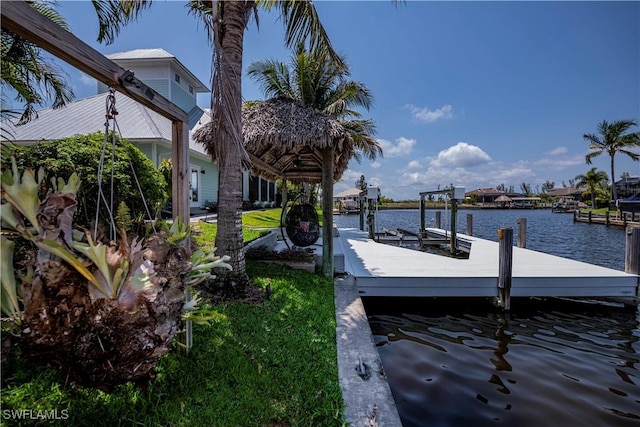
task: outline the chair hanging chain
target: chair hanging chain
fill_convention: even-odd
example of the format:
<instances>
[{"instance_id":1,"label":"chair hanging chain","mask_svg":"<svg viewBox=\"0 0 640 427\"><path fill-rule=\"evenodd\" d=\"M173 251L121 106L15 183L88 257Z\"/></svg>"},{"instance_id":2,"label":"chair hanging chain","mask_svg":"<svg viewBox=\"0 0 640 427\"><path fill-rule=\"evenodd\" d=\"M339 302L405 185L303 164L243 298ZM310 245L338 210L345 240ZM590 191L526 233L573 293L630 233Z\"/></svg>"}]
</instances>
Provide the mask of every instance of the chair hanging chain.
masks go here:
<instances>
[{"instance_id":1,"label":"chair hanging chain","mask_svg":"<svg viewBox=\"0 0 640 427\"><path fill-rule=\"evenodd\" d=\"M115 89L109 87L109 93L106 99L106 107L105 136L98 168L98 204L96 213L93 238L97 239L98 220L101 200L104 204L109 217L110 229L110 239L115 240L117 232L115 221L113 216L114 200L114 178L115 164L116 130L120 139L123 139L116 117L118 114L115 104L116 104ZM110 194L110 202L107 203L102 186L106 148L109 141L109 136L111 136L111 163ZM147 217L151 220L153 232L157 232L147 202L145 198L137 175L131 159L129 157L129 165L143 204ZM110 128L111 124L113 125L110 133Z\"/></svg>"},{"instance_id":2,"label":"chair hanging chain","mask_svg":"<svg viewBox=\"0 0 640 427\"><path fill-rule=\"evenodd\" d=\"M115 152L115 117L118 113L115 107L115 90L110 87L109 93L106 99L105 129L103 146L101 152L97 174L98 196L94 225L94 230L93 237L96 241L98 237L98 229L100 206L103 202L109 218L110 230L109 236L111 240L115 240L116 232L116 228L112 210L113 204L114 173L113 169ZM111 134L112 157L111 162L110 202L107 202L103 189L103 178L106 149ZM114 126L113 130L110 135L110 126L112 122Z\"/></svg>"}]
</instances>

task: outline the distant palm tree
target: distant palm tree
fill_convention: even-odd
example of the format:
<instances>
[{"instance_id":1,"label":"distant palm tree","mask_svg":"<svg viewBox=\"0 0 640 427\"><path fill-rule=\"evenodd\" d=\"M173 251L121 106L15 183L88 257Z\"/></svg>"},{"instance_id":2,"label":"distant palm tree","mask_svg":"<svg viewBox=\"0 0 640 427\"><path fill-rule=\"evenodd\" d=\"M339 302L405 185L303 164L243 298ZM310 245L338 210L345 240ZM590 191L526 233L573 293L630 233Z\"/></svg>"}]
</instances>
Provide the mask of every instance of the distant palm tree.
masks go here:
<instances>
[{"instance_id":1,"label":"distant palm tree","mask_svg":"<svg viewBox=\"0 0 640 427\"><path fill-rule=\"evenodd\" d=\"M188 12L201 19L213 46L212 95L211 103L212 118L215 128L213 139L206 144L206 150L217 159L219 171L218 214L218 228L215 245L218 249L218 253L230 256L233 270L226 278L235 285L248 285L243 248L242 219L242 169L248 162L248 155L245 150L242 135L242 94L241 90L243 39L248 22L252 16L256 18L258 9L277 11L285 27L285 43L289 48L307 40L311 49L324 48L339 66L344 66L332 47L324 28L311 1L248 0L222 1L188 0L187 7ZM139 12L152 3L144 0L93 0L100 23L100 40L112 41L123 26L138 16Z\"/></svg>"},{"instance_id":2,"label":"distant palm tree","mask_svg":"<svg viewBox=\"0 0 640 427\"><path fill-rule=\"evenodd\" d=\"M602 187L602 182L607 182L609 178L605 171L598 171L595 166L588 171L584 174L577 175L575 178L577 187L586 187L589 189L591 196L591 205L594 210L596 207L596 190Z\"/></svg>"},{"instance_id":3,"label":"distant palm tree","mask_svg":"<svg viewBox=\"0 0 640 427\"><path fill-rule=\"evenodd\" d=\"M2 28L1 35L2 41L0 50L1 56L0 71L2 92L1 101L3 106L1 111L2 119L7 120L18 119L16 125L24 124L37 117L36 107L42 105L49 100L53 100L52 107L59 108L64 106L73 99L74 95L72 90L64 81L61 70L53 63L43 56L43 50L31 42ZM64 29L69 29L65 21L50 3L38 1L28 3L36 10L53 21ZM16 101L23 105L22 110L6 108L9 102L6 98L8 88L12 91ZM3 134L10 138L10 131L3 129Z\"/></svg>"},{"instance_id":4,"label":"distant palm tree","mask_svg":"<svg viewBox=\"0 0 640 427\"><path fill-rule=\"evenodd\" d=\"M615 186L615 177L614 158L617 152L626 155L636 162L640 159L640 154L629 150L629 148L636 148L640 147L640 132L626 133L632 126L638 126L634 120L622 120L609 123L605 120L598 125L598 134L584 134L583 139L590 142L589 149L593 151L586 155L586 163L591 164L594 157L598 156L604 152L610 156L610 175L612 180L611 187L611 200L617 200L617 192Z\"/></svg>"},{"instance_id":5,"label":"distant palm tree","mask_svg":"<svg viewBox=\"0 0 640 427\"><path fill-rule=\"evenodd\" d=\"M361 119L361 114L353 108L361 107L369 110L373 103L373 95L363 83L348 80L350 73L348 68L335 63L326 48L307 51L301 43L296 48L289 64L275 60L257 61L250 65L247 72L261 87L266 97L270 98L283 97L299 101L303 105L317 109L340 121L353 138L356 151L355 157L359 162L362 154L371 160L383 154L381 146L373 136L375 132L375 125L372 120ZM347 62L341 55L341 63Z\"/></svg>"}]
</instances>

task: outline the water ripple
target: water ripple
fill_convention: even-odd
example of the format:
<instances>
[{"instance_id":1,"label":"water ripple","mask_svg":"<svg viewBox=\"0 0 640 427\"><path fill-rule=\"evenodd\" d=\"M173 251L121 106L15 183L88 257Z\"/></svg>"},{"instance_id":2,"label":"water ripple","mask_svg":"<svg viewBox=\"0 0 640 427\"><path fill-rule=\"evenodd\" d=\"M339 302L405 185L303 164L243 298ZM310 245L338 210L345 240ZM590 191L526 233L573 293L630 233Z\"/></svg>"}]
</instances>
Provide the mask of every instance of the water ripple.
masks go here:
<instances>
[{"instance_id":1,"label":"water ripple","mask_svg":"<svg viewBox=\"0 0 640 427\"><path fill-rule=\"evenodd\" d=\"M365 301L372 329L404 426L445 426L449 427L518 426L637 426L640 419L640 362L637 312L595 306L586 308L582 305L518 301L518 311L507 318L484 305L457 301L429 300L415 304L397 303L390 305L388 300L378 304L373 299Z\"/></svg>"}]
</instances>

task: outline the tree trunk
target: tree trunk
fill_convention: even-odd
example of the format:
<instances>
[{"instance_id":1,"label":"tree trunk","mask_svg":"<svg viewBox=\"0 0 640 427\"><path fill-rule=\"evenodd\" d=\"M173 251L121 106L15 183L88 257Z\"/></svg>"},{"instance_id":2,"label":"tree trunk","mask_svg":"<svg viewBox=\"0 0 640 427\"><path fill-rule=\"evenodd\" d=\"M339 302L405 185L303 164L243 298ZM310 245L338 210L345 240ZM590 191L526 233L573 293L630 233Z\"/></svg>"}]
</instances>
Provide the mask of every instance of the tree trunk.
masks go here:
<instances>
[{"instance_id":1,"label":"tree trunk","mask_svg":"<svg viewBox=\"0 0 640 427\"><path fill-rule=\"evenodd\" d=\"M218 228L216 240L217 254L231 256L229 263L233 269L226 277L237 285L244 285L248 283L243 248L242 217L242 176L243 158L238 146L242 146L242 96L241 87L243 40L246 18L246 1L226 1L221 3L223 23L219 44L221 64L218 84L223 92L218 94L218 99L212 100L212 109L225 110L215 115L219 119L216 131L221 133L217 139L222 146L217 150L224 155L218 156L219 171L218 220Z\"/></svg>"},{"instance_id":2,"label":"tree trunk","mask_svg":"<svg viewBox=\"0 0 640 427\"><path fill-rule=\"evenodd\" d=\"M611 155L610 167L611 169L611 198L614 202L617 198L617 192L615 186L615 177L614 158L615 154L613 152Z\"/></svg>"},{"instance_id":3,"label":"tree trunk","mask_svg":"<svg viewBox=\"0 0 640 427\"><path fill-rule=\"evenodd\" d=\"M333 277L333 182L334 160L334 151L333 146L322 150L322 201L323 223L322 243L323 247L322 264L322 273L324 276Z\"/></svg>"}]
</instances>

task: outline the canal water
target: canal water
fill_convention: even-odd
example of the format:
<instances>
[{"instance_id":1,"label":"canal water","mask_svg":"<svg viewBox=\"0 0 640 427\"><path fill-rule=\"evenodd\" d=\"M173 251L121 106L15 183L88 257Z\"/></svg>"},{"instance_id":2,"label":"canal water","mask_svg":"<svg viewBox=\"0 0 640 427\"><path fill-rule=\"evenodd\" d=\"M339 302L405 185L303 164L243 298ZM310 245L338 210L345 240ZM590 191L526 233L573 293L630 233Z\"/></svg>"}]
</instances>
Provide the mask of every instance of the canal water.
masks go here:
<instances>
[{"instance_id":1,"label":"canal water","mask_svg":"<svg viewBox=\"0 0 640 427\"><path fill-rule=\"evenodd\" d=\"M640 316L637 308L631 309L602 304L574 303L552 299L513 299L511 314L505 315L484 299L395 299L369 298L364 300L375 341L404 426L455 427L509 426L520 427L640 426ZM570 214L551 213L547 210L460 210L458 214L457 232L466 233L466 213L472 214L474 236L497 241L497 228L511 225L517 233L517 218L527 218L527 248L620 270L624 269L625 230L612 227L574 223ZM402 228L418 231L419 210L378 211L377 228ZM353 215L334 217L338 227L359 227L359 217ZM427 226L433 226L434 211L427 211ZM448 212L442 212L442 226L448 228Z\"/></svg>"}]
</instances>

